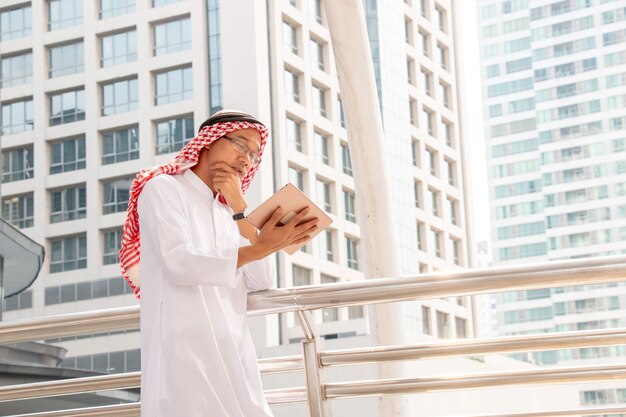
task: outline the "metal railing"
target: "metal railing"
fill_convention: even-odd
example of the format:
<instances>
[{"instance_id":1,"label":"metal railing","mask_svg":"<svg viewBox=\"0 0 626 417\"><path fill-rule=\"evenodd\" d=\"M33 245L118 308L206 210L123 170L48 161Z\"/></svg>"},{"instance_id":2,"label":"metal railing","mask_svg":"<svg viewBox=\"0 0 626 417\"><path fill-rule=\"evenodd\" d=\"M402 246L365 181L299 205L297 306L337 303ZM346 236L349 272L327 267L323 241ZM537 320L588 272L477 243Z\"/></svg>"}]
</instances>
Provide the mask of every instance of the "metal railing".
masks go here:
<instances>
[{"instance_id":1,"label":"metal railing","mask_svg":"<svg viewBox=\"0 0 626 417\"><path fill-rule=\"evenodd\" d=\"M615 380L626 380L626 364L570 367L461 375L329 383L325 379L325 369L329 367L393 361L454 357L489 354L619 345L626 344L626 328L549 334L442 342L415 345L320 351L320 338L310 311L316 309L391 302L565 286L599 284L626 281L626 256L619 256L489 269L449 272L272 290L251 294L248 300L249 313L253 315L290 312L295 312L304 333L303 355L259 360L261 374L304 371L306 379L305 387L265 391L268 402L273 405L308 402L311 417L330 417L328 402L333 399L481 388ZM134 329L139 328L139 307L121 308L64 315L0 324L0 344L4 344L81 334ZM136 388L140 386L140 372L133 372L0 387L0 402L117 389ZM139 403L20 415L27 417L139 416ZM518 417L573 416L583 414L626 413L626 407L597 407L506 415Z\"/></svg>"}]
</instances>

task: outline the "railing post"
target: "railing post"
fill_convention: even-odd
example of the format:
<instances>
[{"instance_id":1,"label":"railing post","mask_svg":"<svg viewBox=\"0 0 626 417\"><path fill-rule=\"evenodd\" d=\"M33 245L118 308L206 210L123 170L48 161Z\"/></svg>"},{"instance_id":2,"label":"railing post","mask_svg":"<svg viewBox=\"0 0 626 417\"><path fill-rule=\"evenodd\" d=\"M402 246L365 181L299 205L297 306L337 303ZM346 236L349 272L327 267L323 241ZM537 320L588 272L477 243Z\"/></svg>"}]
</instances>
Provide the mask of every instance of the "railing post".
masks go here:
<instances>
[{"instance_id":1,"label":"railing post","mask_svg":"<svg viewBox=\"0 0 626 417\"><path fill-rule=\"evenodd\" d=\"M304 368L305 373L307 397L310 413L310 417L332 417L329 404L323 393L324 374L319 357L319 351L323 346L323 339L319 338L317 328L311 311L295 311L305 336L302 341L303 346Z\"/></svg>"}]
</instances>

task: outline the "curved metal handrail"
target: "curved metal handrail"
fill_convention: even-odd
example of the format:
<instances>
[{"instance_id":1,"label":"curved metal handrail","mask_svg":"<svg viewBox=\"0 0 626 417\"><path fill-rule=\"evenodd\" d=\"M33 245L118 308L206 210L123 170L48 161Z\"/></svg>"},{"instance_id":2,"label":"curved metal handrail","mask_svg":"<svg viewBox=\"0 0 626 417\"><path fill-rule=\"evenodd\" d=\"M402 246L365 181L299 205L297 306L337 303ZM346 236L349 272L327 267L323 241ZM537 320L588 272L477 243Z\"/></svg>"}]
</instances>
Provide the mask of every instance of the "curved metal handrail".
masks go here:
<instances>
[{"instance_id":1,"label":"curved metal handrail","mask_svg":"<svg viewBox=\"0 0 626 417\"><path fill-rule=\"evenodd\" d=\"M290 288L273 289L250 294L248 298L248 310L250 315L255 315L350 306L357 305L438 298L456 295L466 295L572 285L583 285L626 281L626 256L612 256L500 268L493 268L464 271L444 272L396 278L383 278ZM82 334L135 329L139 328L139 306L132 306L9 322L0 324L0 344L5 344Z\"/></svg>"},{"instance_id":2,"label":"curved metal handrail","mask_svg":"<svg viewBox=\"0 0 626 417\"><path fill-rule=\"evenodd\" d=\"M501 268L441 273L395 278L385 278L265 291L249 295L249 314L264 314L294 311L301 315L309 314L306 310L450 296L562 286L608 283L626 280L626 256L617 256ZM390 346L367 349L353 349L318 352L317 368L365 363L523 351L626 344L626 328L535 336L526 336L434 343L411 346ZM475 388L505 385L536 384L558 381L596 381L626 377L626 366L591 366L587 367L492 373L459 376L366 381L341 383L320 383L323 400L347 397ZM139 306L134 306L18 321L0 324L0 344L110 331L135 329L139 327ZM137 388L140 382L140 372L108 375L0 387L0 401L53 396L110 389ZM102 407L61 412L38 413L32 417L77 416L102 416L108 409L112 415L138 416L138 404L110 408ZM293 357L262 359L258 362L262 373L308 371L303 358ZM307 402L307 387L266 391L267 400L273 404ZM554 413L526 413L530 416L567 415L568 410L561 410Z\"/></svg>"}]
</instances>

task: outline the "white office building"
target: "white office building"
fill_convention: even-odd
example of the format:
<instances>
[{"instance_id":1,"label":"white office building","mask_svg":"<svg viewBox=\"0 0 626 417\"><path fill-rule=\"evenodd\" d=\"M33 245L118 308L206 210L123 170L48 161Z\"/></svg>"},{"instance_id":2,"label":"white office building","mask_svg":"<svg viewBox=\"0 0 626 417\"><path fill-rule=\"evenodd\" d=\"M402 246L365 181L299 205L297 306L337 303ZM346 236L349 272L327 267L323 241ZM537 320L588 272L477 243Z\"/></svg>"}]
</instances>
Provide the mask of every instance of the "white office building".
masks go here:
<instances>
[{"instance_id":1,"label":"white office building","mask_svg":"<svg viewBox=\"0 0 626 417\"><path fill-rule=\"evenodd\" d=\"M490 200L491 206L493 259L496 265L568 259L626 253L626 6L621 0L514 0L510 1L478 0L478 10ZM497 305L500 335L509 335L608 328L626 325L626 283L538 290L500 294ZM567 365L622 361L626 354L623 346L532 353L524 358L540 365ZM626 403L626 385L620 383L607 388L596 386L581 389L580 401L583 405Z\"/></svg>"}]
</instances>

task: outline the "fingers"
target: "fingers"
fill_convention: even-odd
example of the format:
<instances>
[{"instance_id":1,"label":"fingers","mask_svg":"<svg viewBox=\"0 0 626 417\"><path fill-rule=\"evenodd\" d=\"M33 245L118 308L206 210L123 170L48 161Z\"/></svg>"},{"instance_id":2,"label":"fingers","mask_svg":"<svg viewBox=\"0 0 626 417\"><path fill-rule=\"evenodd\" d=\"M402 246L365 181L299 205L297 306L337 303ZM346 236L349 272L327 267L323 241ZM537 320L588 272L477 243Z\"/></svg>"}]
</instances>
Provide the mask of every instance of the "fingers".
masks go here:
<instances>
[{"instance_id":1,"label":"fingers","mask_svg":"<svg viewBox=\"0 0 626 417\"><path fill-rule=\"evenodd\" d=\"M284 247L294 244L297 244L306 242L312 239L313 235L317 230L319 226L313 226L313 227L301 233L299 233L295 235L290 239L288 243L283 246Z\"/></svg>"},{"instance_id":2,"label":"fingers","mask_svg":"<svg viewBox=\"0 0 626 417\"><path fill-rule=\"evenodd\" d=\"M283 210L280 206L276 208L276 209L268 221L267 221L263 227L267 226L265 225L269 225L272 227L277 226L283 214Z\"/></svg>"},{"instance_id":3,"label":"fingers","mask_svg":"<svg viewBox=\"0 0 626 417\"><path fill-rule=\"evenodd\" d=\"M319 221L320 220L316 218L297 225L294 230L298 233L307 232L305 231L313 230L317 230Z\"/></svg>"},{"instance_id":4,"label":"fingers","mask_svg":"<svg viewBox=\"0 0 626 417\"><path fill-rule=\"evenodd\" d=\"M231 172L217 171L214 174L214 179L219 179L237 181L239 180L239 176L236 172L230 173Z\"/></svg>"},{"instance_id":5,"label":"fingers","mask_svg":"<svg viewBox=\"0 0 626 417\"><path fill-rule=\"evenodd\" d=\"M287 224L288 225L293 227L298 226L305 216L310 212L310 207L306 207L303 209L294 216Z\"/></svg>"}]
</instances>

